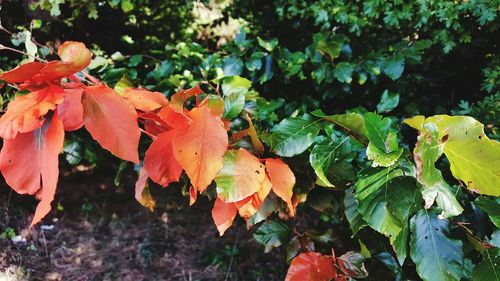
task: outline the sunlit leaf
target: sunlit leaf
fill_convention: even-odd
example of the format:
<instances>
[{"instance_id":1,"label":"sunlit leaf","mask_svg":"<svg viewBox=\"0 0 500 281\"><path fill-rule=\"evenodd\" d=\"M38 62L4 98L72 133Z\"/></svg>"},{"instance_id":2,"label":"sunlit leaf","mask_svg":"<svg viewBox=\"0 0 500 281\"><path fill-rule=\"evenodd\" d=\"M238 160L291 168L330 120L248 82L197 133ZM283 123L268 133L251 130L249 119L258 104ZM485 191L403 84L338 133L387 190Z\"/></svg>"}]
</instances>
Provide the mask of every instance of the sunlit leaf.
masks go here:
<instances>
[{"instance_id":1,"label":"sunlit leaf","mask_svg":"<svg viewBox=\"0 0 500 281\"><path fill-rule=\"evenodd\" d=\"M137 115L132 105L117 93L108 87L99 85L95 86L86 87L82 98L82 102L84 111L84 121L85 127L96 141L104 148L108 150L116 156L122 159L130 161L135 163L139 163L138 151L138 146L140 135L140 131L137 122Z\"/></svg>"}]
</instances>

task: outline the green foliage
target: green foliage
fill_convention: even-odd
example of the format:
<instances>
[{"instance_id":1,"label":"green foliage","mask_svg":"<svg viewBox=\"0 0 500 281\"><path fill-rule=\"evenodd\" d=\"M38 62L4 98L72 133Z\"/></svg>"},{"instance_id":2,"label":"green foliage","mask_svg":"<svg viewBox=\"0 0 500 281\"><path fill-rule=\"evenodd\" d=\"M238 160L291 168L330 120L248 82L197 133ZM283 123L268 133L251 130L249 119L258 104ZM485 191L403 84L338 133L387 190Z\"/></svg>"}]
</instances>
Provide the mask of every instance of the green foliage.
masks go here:
<instances>
[{"instance_id":1,"label":"green foliage","mask_svg":"<svg viewBox=\"0 0 500 281\"><path fill-rule=\"evenodd\" d=\"M358 251L360 241L370 253L366 271L373 276L386 270L391 278L433 280L498 280L498 250L500 246L499 197L500 158L498 126L500 101L500 57L495 44L500 26L498 19L498 1L396 1L282 0L266 2L193 1L109 0L97 4L90 0L34 1L30 6L36 19L43 10L52 17L41 16L30 24L8 12L12 6L22 15L22 1L9 0L1 11L3 26L13 31L9 45L49 59L55 42L67 38L93 43L94 58L88 70L119 92L128 87L143 87L169 96L178 90L200 84L207 93L218 94L224 98L224 117L230 120L231 132L248 128L243 115L249 113L261 138L267 146L265 150L286 158L297 178L294 195L299 205L297 214L299 224L301 212L312 212L321 231L304 230L301 224L295 229L275 218L266 220L274 212L285 219L283 201L267 199L261 209L246 222L255 229L255 238L269 251L274 247L295 245L295 253L313 249L330 255L332 247ZM75 131L64 145L64 157L69 164L114 165L112 170L123 172L122 166L94 148L85 135ZM0 57L0 68L7 69L19 62L20 56ZM2 89L6 103L18 92L7 85ZM434 117L417 116L403 121L417 132L400 123L402 119L419 113ZM86 203L81 207L84 213L92 212L92 204ZM477 243L493 245L487 250L474 247ZM99 30L94 26L110 26L107 32ZM252 146L244 139L235 145ZM488 214L479 219L477 208ZM304 231L298 240L295 231ZM42 44L34 46L30 38ZM212 263L220 264L220 256Z\"/></svg>"},{"instance_id":2,"label":"green foliage","mask_svg":"<svg viewBox=\"0 0 500 281\"><path fill-rule=\"evenodd\" d=\"M459 280L466 277L465 260L462 251L462 243L461 241L450 238L450 232L448 220L439 219L437 214L426 210L420 210L411 220L411 227L410 254L417 267L417 271L423 280Z\"/></svg>"}]
</instances>

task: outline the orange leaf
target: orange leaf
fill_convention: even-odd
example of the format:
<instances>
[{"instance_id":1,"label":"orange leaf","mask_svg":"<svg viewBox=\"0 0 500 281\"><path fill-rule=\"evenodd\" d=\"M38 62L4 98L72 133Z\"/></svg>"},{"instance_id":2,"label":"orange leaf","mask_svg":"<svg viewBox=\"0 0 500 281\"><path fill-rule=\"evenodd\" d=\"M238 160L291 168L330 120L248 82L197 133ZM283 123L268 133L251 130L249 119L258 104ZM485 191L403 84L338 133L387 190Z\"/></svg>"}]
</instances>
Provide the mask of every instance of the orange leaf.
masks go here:
<instances>
[{"instance_id":1,"label":"orange leaf","mask_svg":"<svg viewBox=\"0 0 500 281\"><path fill-rule=\"evenodd\" d=\"M19 83L27 81L32 79L34 75L38 74L43 67L45 67L45 63L35 62L30 62L25 64L21 65L14 69L3 73L0 75L0 79L5 81L9 83Z\"/></svg>"},{"instance_id":2,"label":"orange leaf","mask_svg":"<svg viewBox=\"0 0 500 281\"><path fill-rule=\"evenodd\" d=\"M158 92L153 92L143 89L139 89L127 88L121 95L127 99L136 109L144 112L148 112L153 111L162 107L168 104L168 100L162 93Z\"/></svg>"},{"instance_id":3,"label":"orange leaf","mask_svg":"<svg viewBox=\"0 0 500 281\"><path fill-rule=\"evenodd\" d=\"M152 212L154 211L156 204L156 202L152 197L149 191L148 185L147 184L148 176L148 172L143 168L141 168L139 172L139 176L137 182L136 180L135 189L135 197L138 202L143 206L147 208Z\"/></svg>"},{"instance_id":4,"label":"orange leaf","mask_svg":"<svg viewBox=\"0 0 500 281\"><path fill-rule=\"evenodd\" d=\"M193 122L187 129L175 129L173 135L172 143L175 157L181 167L185 170L191 181L191 183L199 192L203 192L212 181L223 166L223 157L228 145L228 136L220 117L214 116L208 108L204 107L199 107L191 110L187 115Z\"/></svg>"},{"instance_id":5,"label":"orange leaf","mask_svg":"<svg viewBox=\"0 0 500 281\"><path fill-rule=\"evenodd\" d=\"M6 139L0 153L0 169L8 185L12 187L15 191L21 194L34 194L42 200L38 205L32 222L30 228L47 215L51 208L51 204L55 194L59 174L58 165L58 156L63 147L64 135L64 131L62 123L55 112L52 117L46 119L41 128L37 129L32 132L18 134L15 139Z\"/></svg>"},{"instance_id":6,"label":"orange leaf","mask_svg":"<svg viewBox=\"0 0 500 281\"><path fill-rule=\"evenodd\" d=\"M165 187L172 182L177 182L181 176L182 170L174 156L172 148L172 130L164 133L159 134L155 140L151 144L145 155L144 162L144 168L148 173L150 178L155 182Z\"/></svg>"},{"instance_id":7,"label":"orange leaf","mask_svg":"<svg viewBox=\"0 0 500 281\"><path fill-rule=\"evenodd\" d=\"M58 48L58 54L61 59L60 61L51 61L41 70L39 74L34 77L34 81L45 81L54 80L74 74L83 70L89 65L92 58L92 54L82 42L66 41Z\"/></svg>"},{"instance_id":8,"label":"orange leaf","mask_svg":"<svg viewBox=\"0 0 500 281\"><path fill-rule=\"evenodd\" d=\"M291 263L286 276L285 281L327 281L331 280L337 276L332 257L325 256L315 252L305 252L307 253L302 253L293 259Z\"/></svg>"},{"instance_id":9,"label":"orange leaf","mask_svg":"<svg viewBox=\"0 0 500 281\"><path fill-rule=\"evenodd\" d=\"M249 124L248 133L251 139L251 141L256 153L259 155L263 153L264 151L264 147L258 136L257 132L250 117L248 113L247 113L245 117L247 121Z\"/></svg>"},{"instance_id":10,"label":"orange leaf","mask_svg":"<svg viewBox=\"0 0 500 281\"><path fill-rule=\"evenodd\" d=\"M181 129L185 129L189 127L190 126L192 122L190 118L183 112L178 112L173 109L170 105L166 105L168 106L164 106L158 113L158 116L169 126L173 128Z\"/></svg>"},{"instance_id":11,"label":"orange leaf","mask_svg":"<svg viewBox=\"0 0 500 281\"><path fill-rule=\"evenodd\" d=\"M56 105L63 102L64 93L63 89L57 86L50 86L23 96L18 96L12 101L8 105L6 113L0 118L0 136L5 139L14 139L18 133L24 133L32 131L40 127L44 120L43 116L50 110L55 109Z\"/></svg>"},{"instance_id":12,"label":"orange leaf","mask_svg":"<svg viewBox=\"0 0 500 281\"><path fill-rule=\"evenodd\" d=\"M212 210L212 216L221 237L227 229L231 226L234 219L237 213L237 209L234 203L227 203L218 198L215 201L214 206Z\"/></svg>"},{"instance_id":13,"label":"orange leaf","mask_svg":"<svg viewBox=\"0 0 500 281\"><path fill-rule=\"evenodd\" d=\"M266 177L261 187L257 192L252 195L241 201L236 202L235 204L238 209L240 216L247 219L254 215L262 206L266 197L270 193L272 184L267 177Z\"/></svg>"},{"instance_id":14,"label":"orange leaf","mask_svg":"<svg viewBox=\"0 0 500 281\"><path fill-rule=\"evenodd\" d=\"M286 202L290 212L290 215L293 216L295 209L293 203L292 205L293 188L295 184L295 177L289 166L280 159L276 158L277 159L268 158L266 161L266 168L270 178L272 184L272 188L273 192Z\"/></svg>"},{"instance_id":15,"label":"orange leaf","mask_svg":"<svg viewBox=\"0 0 500 281\"><path fill-rule=\"evenodd\" d=\"M229 150L224 156L223 168L222 169L215 179L217 186L217 193L219 197L226 202L236 202L244 199L260 190L266 177L264 166L258 159L243 148L238 149L240 150Z\"/></svg>"},{"instance_id":16,"label":"orange leaf","mask_svg":"<svg viewBox=\"0 0 500 281\"><path fill-rule=\"evenodd\" d=\"M170 128L156 113L152 112L146 112L148 113L143 113L138 116L139 120L143 123L147 132L155 136L161 133L166 131Z\"/></svg>"},{"instance_id":17,"label":"orange leaf","mask_svg":"<svg viewBox=\"0 0 500 281\"><path fill-rule=\"evenodd\" d=\"M66 94L63 102L57 108L59 116L63 123L65 131L74 131L79 129L82 127L84 122L83 117L83 106L81 101L82 99L83 88L78 88L76 89L65 89Z\"/></svg>"},{"instance_id":18,"label":"orange leaf","mask_svg":"<svg viewBox=\"0 0 500 281\"><path fill-rule=\"evenodd\" d=\"M135 109L122 97L113 90L103 85L87 87L84 91L82 101L84 112L84 123L86 128L97 142L103 147L121 159L128 160L137 164L139 163L138 151L138 146L140 135L140 131L137 122L137 115Z\"/></svg>"},{"instance_id":19,"label":"orange leaf","mask_svg":"<svg viewBox=\"0 0 500 281\"><path fill-rule=\"evenodd\" d=\"M181 113L183 112L184 104L188 98L189 98L195 95L198 96L203 93L203 92L199 86L198 84L197 86L187 90L182 90L171 96L171 107L177 112Z\"/></svg>"}]
</instances>

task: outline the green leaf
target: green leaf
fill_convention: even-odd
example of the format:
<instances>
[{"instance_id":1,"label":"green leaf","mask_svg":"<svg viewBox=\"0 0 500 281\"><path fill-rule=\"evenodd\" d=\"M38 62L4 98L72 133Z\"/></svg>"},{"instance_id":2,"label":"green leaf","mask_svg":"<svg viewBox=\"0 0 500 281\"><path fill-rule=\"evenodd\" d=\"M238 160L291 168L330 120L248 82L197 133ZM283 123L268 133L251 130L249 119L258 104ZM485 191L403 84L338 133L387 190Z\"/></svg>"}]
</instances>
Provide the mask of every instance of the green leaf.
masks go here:
<instances>
[{"instance_id":1,"label":"green leaf","mask_svg":"<svg viewBox=\"0 0 500 281\"><path fill-rule=\"evenodd\" d=\"M404 59L401 55L397 55L395 54L389 58L386 59L384 69L384 73L388 76L393 80L397 80L402 74L404 70Z\"/></svg>"},{"instance_id":2,"label":"green leaf","mask_svg":"<svg viewBox=\"0 0 500 281\"><path fill-rule=\"evenodd\" d=\"M352 76L354 69L354 64L349 63L345 62L340 62L342 63L337 64L334 70L333 71L334 76L336 77L338 81L346 83L351 83L352 81Z\"/></svg>"},{"instance_id":3,"label":"green leaf","mask_svg":"<svg viewBox=\"0 0 500 281\"><path fill-rule=\"evenodd\" d=\"M291 157L302 153L311 146L320 129L319 123L320 119L316 120L313 119L307 114L301 117L293 117L282 120L274 129L270 139L270 146L277 155L285 157Z\"/></svg>"},{"instance_id":4,"label":"green leaf","mask_svg":"<svg viewBox=\"0 0 500 281\"><path fill-rule=\"evenodd\" d=\"M397 135L395 131L391 127L392 121L388 118L382 118L382 116L374 113L369 112L364 114L364 118L367 131L367 135L370 142L369 142L367 150L367 156L369 160L373 160L373 166L379 166L388 167L394 164L399 158L402 155L403 149L398 146Z\"/></svg>"},{"instance_id":5,"label":"green leaf","mask_svg":"<svg viewBox=\"0 0 500 281\"><path fill-rule=\"evenodd\" d=\"M233 76L240 75L243 69L243 63L239 58L232 56L228 57L223 60L223 68L224 76Z\"/></svg>"},{"instance_id":6,"label":"green leaf","mask_svg":"<svg viewBox=\"0 0 500 281\"><path fill-rule=\"evenodd\" d=\"M132 55L134 56L130 57L128 65L130 67L135 67L141 63L143 59L143 56L141 55Z\"/></svg>"},{"instance_id":7,"label":"green leaf","mask_svg":"<svg viewBox=\"0 0 500 281\"><path fill-rule=\"evenodd\" d=\"M393 245L403 229L407 227L409 217L421 204L421 198L414 178L409 176L405 176L406 172L399 168L394 168L379 168L371 170L368 174L362 175L360 180L355 184L356 196L359 205L358 210L364 220L372 228L388 237ZM401 236L398 241L397 253L400 258L400 261L404 261L406 254L406 248L400 244L406 243L406 237Z\"/></svg>"},{"instance_id":8,"label":"green leaf","mask_svg":"<svg viewBox=\"0 0 500 281\"><path fill-rule=\"evenodd\" d=\"M426 210L420 210L411 220L411 228L410 253L412 260L416 263L417 272L424 281L447 281L460 280L465 274L465 267L461 241L449 238L449 229L448 220L438 218L437 214Z\"/></svg>"},{"instance_id":9,"label":"green leaf","mask_svg":"<svg viewBox=\"0 0 500 281\"><path fill-rule=\"evenodd\" d=\"M336 58L340 55L341 49L341 43L337 41L331 40L322 40L318 42L317 46L317 50L321 53L328 56L331 60L335 59Z\"/></svg>"},{"instance_id":10,"label":"green leaf","mask_svg":"<svg viewBox=\"0 0 500 281\"><path fill-rule=\"evenodd\" d=\"M351 145L349 137L342 137L344 138L328 139L314 146L311 152L309 159L310 163L316 174L323 184L328 187L334 187L334 184L331 183L327 176L334 165L344 160L351 155Z\"/></svg>"},{"instance_id":11,"label":"green leaf","mask_svg":"<svg viewBox=\"0 0 500 281\"><path fill-rule=\"evenodd\" d=\"M437 137L443 144L443 150L450 163L450 168L454 177L464 182L470 190L483 194L496 196L500 196L500 188L497 187L500 180L500 145L497 141L488 139L484 132L484 125L471 117L463 116L436 115L431 117L417 116L406 120L403 122L420 131L423 131L426 124L433 123L437 128Z\"/></svg>"},{"instance_id":12,"label":"green leaf","mask_svg":"<svg viewBox=\"0 0 500 281\"><path fill-rule=\"evenodd\" d=\"M500 262L500 258L499 249L494 248L492 249L487 249L482 252L483 258L480 264L475 267L472 274L472 280L477 281L500 281L500 268L499 266Z\"/></svg>"},{"instance_id":13,"label":"green leaf","mask_svg":"<svg viewBox=\"0 0 500 281\"><path fill-rule=\"evenodd\" d=\"M76 165L80 163L82 161L83 157L82 155L80 143L77 141L65 141L63 150L65 154L65 158L67 162L71 165Z\"/></svg>"},{"instance_id":14,"label":"green leaf","mask_svg":"<svg viewBox=\"0 0 500 281\"><path fill-rule=\"evenodd\" d=\"M269 196L267 196L263 204L259 210L252 216L247 221L247 228L249 229L250 227L263 221L270 215L275 211L275 200L274 200Z\"/></svg>"},{"instance_id":15,"label":"green leaf","mask_svg":"<svg viewBox=\"0 0 500 281\"><path fill-rule=\"evenodd\" d=\"M223 79L222 85L222 89L224 96L224 117L227 119L231 119L239 115L244 107L245 103L245 95L250 87L252 83L247 79L243 78L239 76L231 76Z\"/></svg>"},{"instance_id":16,"label":"green leaf","mask_svg":"<svg viewBox=\"0 0 500 281\"><path fill-rule=\"evenodd\" d=\"M382 95L381 99L378 105L377 106L377 111L380 113L384 113L389 112L396 108L399 103L399 94L397 93L390 92L387 90L385 90Z\"/></svg>"},{"instance_id":17,"label":"green leaf","mask_svg":"<svg viewBox=\"0 0 500 281\"><path fill-rule=\"evenodd\" d=\"M417 165L417 180L423 185L422 193L425 203L426 210L431 207L435 201L442 211L441 216L445 218L458 215L462 213L463 209L451 191L449 186L443 178L441 172L435 166L435 162L440 158L443 153L443 146L438 136L439 134L437 126L433 123L425 123L418 137L414 152L414 158Z\"/></svg>"},{"instance_id":18,"label":"green leaf","mask_svg":"<svg viewBox=\"0 0 500 281\"><path fill-rule=\"evenodd\" d=\"M259 46L260 46L266 50L270 52L278 45L278 40L276 39L275 38L268 41L266 41L259 37L257 37Z\"/></svg>"},{"instance_id":19,"label":"green leaf","mask_svg":"<svg viewBox=\"0 0 500 281\"><path fill-rule=\"evenodd\" d=\"M121 77L121 78L116 84L114 88L114 89L117 93L121 94L123 93L125 89L135 87L129 77L125 74Z\"/></svg>"},{"instance_id":20,"label":"green leaf","mask_svg":"<svg viewBox=\"0 0 500 281\"><path fill-rule=\"evenodd\" d=\"M467 188L478 193L494 196L500 196L500 143L494 140L483 138L472 140L448 140L444 147L444 152L450 163L450 168L454 177L464 182L467 186Z\"/></svg>"},{"instance_id":21,"label":"green leaf","mask_svg":"<svg viewBox=\"0 0 500 281\"><path fill-rule=\"evenodd\" d=\"M344 209L347 220L348 219L352 232L353 236L361 229L365 227L367 224L360 215L358 211L358 202L357 202L353 192L355 188L351 187L345 191L344 200Z\"/></svg>"},{"instance_id":22,"label":"green leaf","mask_svg":"<svg viewBox=\"0 0 500 281\"><path fill-rule=\"evenodd\" d=\"M35 43L32 41L31 36L31 32L29 31L25 31L25 45L26 53L29 55L28 60L32 62L33 61L35 60L37 53L38 49Z\"/></svg>"},{"instance_id":23,"label":"green leaf","mask_svg":"<svg viewBox=\"0 0 500 281\"><path fill-rule=\"evenodd\" d=\"M499 198L478 197L474 202L481 210L487 213L491 220L495 225L496 227L500 229L500 198Z\"/></svg>"},{"instance_id":24,"label":"green leaf","mask_svg":"<svg viewBox=\"0 0 500 281\"><path fill-rule=\"evenodd\" d=\"M266 222L259 227L254 234L254 237L257 241L265 246L265 253L269 252L272 248L280 246L288 241L291 235L291 230L288 225L281 221L277 220L271 220Z\"/></svg>"},{"instance_id":25,"label":"green leaf","mask_svg":"<svg viewBox=\"0 0 500 281\"><path fill-rule=\"evenodd\" d=\"M124 13L126 13L130 12L134 9L134 5L131 0L121 0L121 8Z\"/></svg>"},{"instance_id":26,"label":"green leaf","mask_svg":"<svg viewBox=\"0 0 500 281\"><path fill-rule=\"evenodd\" d=\"M487 137L484 133L484 125L473 118L468 116L458 116L436 115L426 118L421 115L407 119L403 122L422 132L424 123L433 123L437 126L439 133L439 139L445 137L448 141L459 140L474 140Z\"/></svg>"},{"instance_id":27,"label":"green leaf","mask_svg":"<svg viewBox=\"0 0 500 281\"><path fill-rule=\"evenodd\" d=\"M353 137L359 141L364 144L368 144L367 130L365 125L365 121L362 115L357 113L351 113L332 115L326 115L320 110L316 110L311 113L317 117L322 118L327 121L331 122L338 126L348 135Z\"/></svg>"}]
</instances>

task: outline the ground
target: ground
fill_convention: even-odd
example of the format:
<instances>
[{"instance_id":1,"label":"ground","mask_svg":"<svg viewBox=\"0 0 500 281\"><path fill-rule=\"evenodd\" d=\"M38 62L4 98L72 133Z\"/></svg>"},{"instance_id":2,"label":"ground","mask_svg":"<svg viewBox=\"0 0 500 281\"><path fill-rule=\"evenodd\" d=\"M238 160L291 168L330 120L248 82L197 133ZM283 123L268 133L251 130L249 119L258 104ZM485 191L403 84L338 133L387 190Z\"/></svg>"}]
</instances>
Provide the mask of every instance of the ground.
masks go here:
<instances>
[{"instance_id":1,"label":"ground","mask_svg":"<svg viewBox=\"0 0 500 281\"><path fill-rule=\"evenodd\" d=\"M114 174L101 171L76 171L62 171L53 210L43 223L31 230L27 229L37 202L31 196L20 196L14 192L3 182L0 187L0 234L4 234L0 241L0 280L135 280L282 280L287 268L284 249L276 249L264 255L264 248L253 239L252 232L247 230L244 222L239 218L223 237L219 237L210 214L211 205L204 196L192 207L187 206L189 199L182 195L179 187L170 187L164 190L156 186L151 187L155 193L161 193L157 209L153 213L139 205L134 199L133 188L134 181L133 172L126 176L118 188L113 184ZM21 235L27 242L14 243L10 236Z\"/></svg>"}]
</instances>

